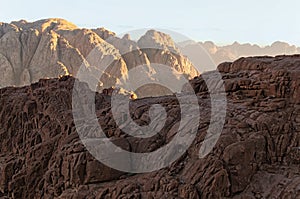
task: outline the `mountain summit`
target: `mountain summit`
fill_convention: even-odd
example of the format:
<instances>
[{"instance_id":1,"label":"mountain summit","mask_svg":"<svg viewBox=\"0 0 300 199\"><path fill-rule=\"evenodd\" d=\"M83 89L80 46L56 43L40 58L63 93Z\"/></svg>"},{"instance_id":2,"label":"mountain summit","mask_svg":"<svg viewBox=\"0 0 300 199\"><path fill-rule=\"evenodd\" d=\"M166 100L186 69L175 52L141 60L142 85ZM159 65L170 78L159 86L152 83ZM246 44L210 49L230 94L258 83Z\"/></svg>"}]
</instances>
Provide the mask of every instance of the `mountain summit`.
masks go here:
<instances>
[{"instance_id":1,"label":"mountain summit","mask_svg":"<svg viewBox=\"0 0 300 199\"><path fill-rule=\"evenodd\" d=\"M11 86L11 85L18 86L28 85L37 81L42 78L51 78L66 75L71 75L76 76L80 66L84 70L93 71L93 78L98 81L102 88L108 88L115 85L121 77L126 77L128 71L134 67L141 65L147 65L152 71L151 63L162 64L166 65L184 74L189 78L199 75L191 63L181 53L176 47L170 36L153 30L149 31L137 42L130 40L130 34L122 38L117 37L114 33L103 28L91 29L78 28L77 26L63 19L52 18L33 22L28 22L24 20L8 23L0 23L0 87ZM109 65L105 71L102 70L105 63Z\"/></svg>"}]
</instances>

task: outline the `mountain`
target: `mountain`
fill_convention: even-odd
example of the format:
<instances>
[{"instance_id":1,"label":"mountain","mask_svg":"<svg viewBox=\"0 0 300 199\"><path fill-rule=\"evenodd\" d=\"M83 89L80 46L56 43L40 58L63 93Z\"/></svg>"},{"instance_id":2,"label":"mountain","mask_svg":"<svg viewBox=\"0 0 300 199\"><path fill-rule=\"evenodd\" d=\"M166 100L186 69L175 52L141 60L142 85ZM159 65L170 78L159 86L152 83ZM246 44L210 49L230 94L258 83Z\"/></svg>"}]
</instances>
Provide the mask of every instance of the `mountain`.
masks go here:
<instances>
[{"instance_id":1,"label":"mountain","mask_svg":"<svg viewBox=\"0 0 300 199\"><path fill-rule=\"evenodd\" d=\"M299 198L300 170L300 82L299 78L300 55L293 56L261 57L242 58L234 62L223 63L218 67L223 79L227 97L227 111L224 127L221 135L212 151L203 158L199 158L199 150L208 131L212 106L207 84L213 89L223 85L216 79L215 71L205 73L190 81L197 96L201 116L195 139L184 155L168 167L147 173L133 174L115 170L97 161L86 149L79 138L72 113L72 93L75 79L70 76L40 80L36 83L21 88L13 87L1 88L0 93L0 198L213 198ZM117 126L112 114L110 95L95 93L95 108L98 121L106 135L120 148L137 153L152 152L173 140L181 122L181 107L175 95L139 99L130 101L130 111L132 119L139 125L149 124L150 105L159 104L164 107L167 113L166 124L157 135L144 139L133 137L126 134ZM61 37L58 49L63 46L76 55L82 54ZM89 123L82 124L88 135L92 129ZM41 37L40 46L52 35L46 34ZM107 138L101 136L98 141L105 145ZM87 88L83 94L94 93ZM79 110L87 107L77 104ZM110 155L106 154L107 158L119 158ZM184 91L183 96L189 96L188 91ZM98 36L94 42L102 42ZM78 82L86 89L87 84ZM16 35L26 34L13 31ZM110 45L106 44L108 49L113 49ZM80 30L75 36L84 32ZM16 45L21 42L17 38ZM78 38L86 39L84 35ZM22 63L28 63L24 58ZM124 125L128 119L124 118Z\"/></svg>"},{"instance_id":2,"label":"mountain","mask_svg":"<svg viewBox=\"0 0 300 199\"><path fill-rule=\"evenodd\" d=\"M126 35L122 38L118 38L114 33L103 28L91 29L78 28L77 26L65 20L53 18L33 22L28 22L24 20L9 23L0 23L0 87L28 85L37 81L42 78L50 78L68 75L77 76L78 70L88 73L89 77L98 89L108 88L113 86L120 81L120 79L127 76L129 70L137 66L144 65L151 71L155 73L155 69L149 63L164 64L184 74L189 78L199 75L189 60L180 53L179 49L174 48L174 43L170 37L163 33L152 30L146 32L144 36L137 42L130 39L130 35Z\"/></svg>"},{"instance_id":3,"label":"mountain","mask_svg":"<svg viewBox=\"0 0 300 199\"><path fill-rule=\"evenodd\" d=\"M122 79L127 79L129 71L133 69L144 70L142 77L146 77L150 79L160 79L152 75L160 73L156 70L162 65L166 65L190 79L205 71L214 70L218 64L228 61L233 61L241 57L265 55L273 56L281 54L296 54L300 52L298 47L282 42L275 42L269 46L261 47L257 45L233 43L232 45L222 46L217 46L212 41L202 42L196 42L191 40L179 43L175 43L170 36L161 32L153 30L149 30L136 41L132 40L128 34L125 35L121 38L117 37L115 33L103 28L89 29L76 27L76 25L63 19L55 18L51 18L32 22L28 22L24 20L16 21L9 23L0 23L0 88L8 86L21 86L28 85L37 81L42 78L52 78L67 75L77 76L79 72L89 76L85 78L90 80L92 89L101 91L105 88L117 86L122 86ZM136 91L139 97L163 95L172 93L167 89L158 85L152 85Z\"/></svg>"},{"instance_id":4,"label":"mountain","mask_svg":"<svg viewBox=\"0 0 300 199\"><path fill-rule=\"evenodd\" d=\"M286 55L299 54L300 50L294 45L290 45L287 43L278 41L269 46L261 47L257 45L246 44L242 44L235 42L231 45L222 46L218 46L211 41L201 42L197 42L191 40L178 43L183 54L187 56L192 62L196 66L200 67L202 72L207 71L213 70L220 64L224 62L231 62L238 59L242 57L257 56L267 56ZM211 59L215 64L214 66L210 66L208 62L204 59L209 55Z\"/></svg>"}]
</instances>

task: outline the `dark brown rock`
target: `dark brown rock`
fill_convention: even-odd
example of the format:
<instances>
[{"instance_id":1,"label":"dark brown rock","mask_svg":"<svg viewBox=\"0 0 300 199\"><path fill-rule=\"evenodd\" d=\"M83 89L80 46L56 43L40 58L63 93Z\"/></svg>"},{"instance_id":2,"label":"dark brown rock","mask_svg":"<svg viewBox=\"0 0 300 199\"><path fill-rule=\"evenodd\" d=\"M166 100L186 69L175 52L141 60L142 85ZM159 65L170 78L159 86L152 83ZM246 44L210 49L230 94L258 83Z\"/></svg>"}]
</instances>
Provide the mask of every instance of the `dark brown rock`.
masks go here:
<instances>
[{"instance_id":1,"label":"dark brown rock","mask_svg":"<svg viewBox=\"0 0 300 199\"><path fill-rule=\"evenodd\" d=\"M139 174L124 173L107 167L93 158L81 143L75 128L72 113L72 90L75 78L67 76L60 79L46 79L22 88L7 87L0 90L0 197L15 198L179 198L300 198L300 174L299 167L300 126L299 81L300 56L281 56L276 58L266 57L244 58L233 63L223 64L219 68L224 81L227 94L227 112L226 121L221 135L214 149L205 157L200 159L198 155L201 144L205 136L210 120L210 99L205 82L201 77L194 78L191 82L198 96L202 116L196 138L186 153L169 167L149 173ZM144 125L149 122L148 110L151 104L162 104L168 113L166 124L159 134L144 140L128 136L117 127L111 113L109 96L97 93L95 99L97 116L104 131L118 146L129 151L142 152L150 152L169 142L176 133L176 128L180 119L180 107L175 96L139 99L130 102L132 117L138 124ZM218 81L211 85L219 86Z\"/></svg>"}]
</instances>

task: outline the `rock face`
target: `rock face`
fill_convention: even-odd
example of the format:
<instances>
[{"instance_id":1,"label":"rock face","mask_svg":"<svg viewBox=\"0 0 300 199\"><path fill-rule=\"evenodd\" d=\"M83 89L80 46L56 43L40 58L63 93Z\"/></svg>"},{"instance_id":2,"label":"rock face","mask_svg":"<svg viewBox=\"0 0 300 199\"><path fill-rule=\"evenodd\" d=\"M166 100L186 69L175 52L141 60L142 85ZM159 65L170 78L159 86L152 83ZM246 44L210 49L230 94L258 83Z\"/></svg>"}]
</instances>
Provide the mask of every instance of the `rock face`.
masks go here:
<instances>
[{"instance_id":1,"label":"rock face","mask_svg":"<svg viewBox=\"0 0 300 199\"><path fill-rule=\"evenodd\" d=\"M146 34L139 39L137 43L144 53L147 54L149 59L151 63L159 63L164 64L176 69L178 71L191 77L194 77L200 74L194 67L190 61L185 57L181 55L180 50L176 46L170 36L160 32L153 30L149 30Z\"/></svg>"},{"instance_id":2,"label":"rock face","mask_svg":"<svg viewBox=\"0 0 300 199\"><path fill-rule=\"evenodd\" d=\"M147 41L148 48L153 50L141 50L139 43L142 43L143 39L138 42L130 40L130 36L126 35L122 38L116 37L114 33L103 28L93 29L82 29L67 21L62 19L46 19L30 23L23 20L10 23L0 23L0 88L13 85L18 86L28 85L37 81L42 78L51 78L66 75L71 75L76 76L80 67L82 71L89 71L93 79L98 82L99 89L108 88L115 85L122 77L126 77L129 70L137 66L144 65L148 66L149 70L154 70L149 63L163 64L171 67L187 76L188 78L192 78L198 74L192 65L178 50L172 52L167 48L157 50L155 48L169 44L175 45L170 37L162 33L154 31L149 31L144 37Z\"/></svg>"},{"instance_id":3,"label":"rock face","mask_svg":"<svg viewBox=\"0 0 300 199\"><path fill-rule=\"evenodd\" d=\"M273 56L285 54L286 55L298 54L300 51L297 47L293 45L289 45L288 43L278 41L269 46L261 47L257 45L246 44L242 44L235 42L231 45L222 46L218 46L211 41L201 42L197 42L189 41L187 42L183 42L179 43L180 48L183 54L185 54L193 63L195 65L201 68L200 72L206 71L215 70L215 66L211 67L203 58L203 56L208 56L205 54L208 54L216 64L216 66L223 62L232 61L242 57L257 56Z\"/></svg>"},{"instance_id":4,"label":"rock face","mask_svg":"<svg viewBox=\"0 0 300 199\"><path fill-rule=\"evenodd\" d=\"M80 141L73 122L71 101L74 78L67 76L57 79L42 80L29 86L20 88L8 87L0 90L0 177L0 197L9 198L200 198L300 198L300 192L300 147L300 82L299 78L300 56L280 56L275 58L267 57L243 58L231 63L221 64L218 68L224 80L228 103L226 121L221 135L214 149L205 158L199 159L198 153L210 120L210 97L202 75L190 81L197 95L202 115L196 138L186 153L169 167L146 174L129 174L112 169L102 164L90 155ZM160 133L147 139L134 138L123 133L116 125L110 109L110 97L104 94L96 94L95 101L96 112L99 122L107 136L117 145L131 152L149 152L159 148L169 142L177 132L180 116L180 108L175 96L139 99L131 102L130 106L133 119L141 126L149 123L148 109L151 104L161 104L166 110L168 114L167 122ZM206 74L212 85L219 86L212 75Z\"/></svg>"}]
</instances>

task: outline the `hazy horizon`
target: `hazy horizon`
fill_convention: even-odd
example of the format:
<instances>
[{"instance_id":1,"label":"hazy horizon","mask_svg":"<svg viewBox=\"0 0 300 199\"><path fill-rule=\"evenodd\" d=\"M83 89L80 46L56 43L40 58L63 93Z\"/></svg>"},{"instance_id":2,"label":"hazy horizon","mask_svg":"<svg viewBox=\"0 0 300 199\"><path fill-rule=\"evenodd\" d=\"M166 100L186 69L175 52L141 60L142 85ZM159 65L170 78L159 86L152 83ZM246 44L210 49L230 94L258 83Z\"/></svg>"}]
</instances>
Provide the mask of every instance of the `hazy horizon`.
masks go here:
<instances>
[{"instance_id":1,"label":"hazy horizon","mask_svg":"<svg viewBox=\"0 0 300 199\"><path fill-rule=\"evenodd\" d=\"M5 22L17 21L23 19L30 21L34 21L47 18L62 18L72 22L79 27L93 28L96 27L104 27L118 34L132 30L144 28L151 29L165 29L178 32L196 41L212 41L219 45L227 45L235 42L257 44L261 46L271 45L274 41L280 41L288 43L292 45L300 46L300 27L296 25L300 14L297 9L300 5L300 2L295 0L279 1L274 2L270 0L260 1L256 0L250 1L243 1L231 0L224 2L213 0L204 3L200 1L192 0L187 3L186 1L167 1L161 2L157 0L153 0L148 3L142 3L136 0L132 0L126 2L113 0L104 2L93 0L86 2L76 0L72 1L62 1L54 0L50 3L45 5L36 0L26 1L20 1L13 0L1 2L2 10L0 14L0 21Z\"/></svg>"},{"instance_id":2,"label":"hazy horizon","mask_svg":"<svg viewBox=\"0 0 300 199\"><path fill-rule=\"evenodd\" d=\"M168 30L169 29L153 28L144 29L146 28L140 29L128 30L125 32L117 32L111 29L109 29L103 26L94 26L92 27L80 26L74 23L78 28L100 28L102 27L110 31L114 32L117 36L121 37L125 34L129 33L131 37L132 40L136 41L149 30L152 29L166 33L171 35L173 40L177 43L192 42L198 43L203 42L201 43L209 42L213 42L216 46L221 47L229 46L235 44L233 43L237 43L241 45L248 44L253 45L257 45L261 48L264 48L270 46L275 43L277 42L281 42L289 44L291 46L296 46L297 48L300 47L300 45L298 45L281 40L273 41L271 43L263 44L247 42L232 41L227 43L223 42L219 42L211 40L198 40L191 38L184 36L186 35L178 36L178 35L176 31ZM0 21L1 22L6 23L10 23L19 21L24 20L30 23L31 22L35 22L41 20L50 19L48 18L41 18L34 20L29 20L24 18L20 18L22 19L18 19L9 21ZM72 23L74 22L68 20L64 18L59 19L64 19ZM53 18L58 18L60 17L50 17ZM173 31L176 34L172 34ZM137 32L136 34L134 33Z\"/></svg>"}]
</instances>

